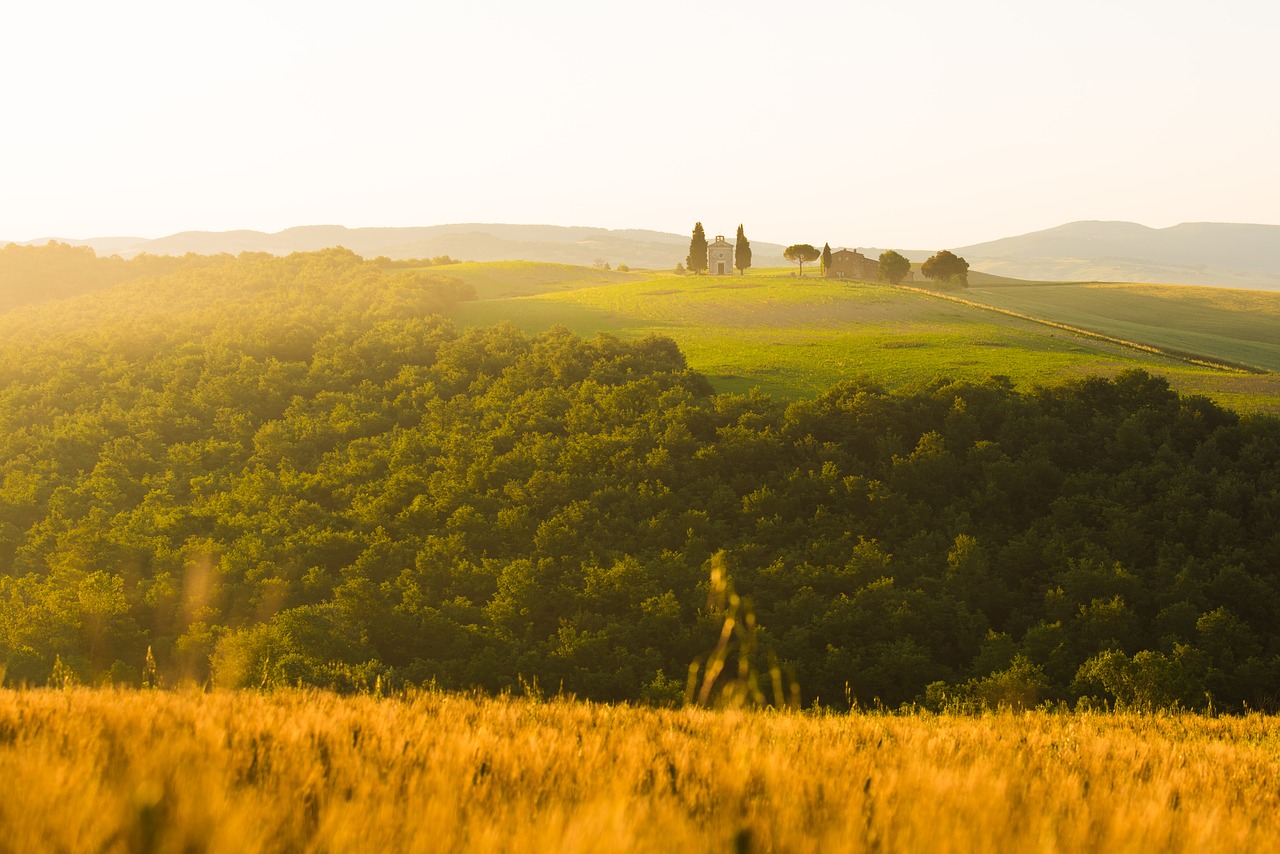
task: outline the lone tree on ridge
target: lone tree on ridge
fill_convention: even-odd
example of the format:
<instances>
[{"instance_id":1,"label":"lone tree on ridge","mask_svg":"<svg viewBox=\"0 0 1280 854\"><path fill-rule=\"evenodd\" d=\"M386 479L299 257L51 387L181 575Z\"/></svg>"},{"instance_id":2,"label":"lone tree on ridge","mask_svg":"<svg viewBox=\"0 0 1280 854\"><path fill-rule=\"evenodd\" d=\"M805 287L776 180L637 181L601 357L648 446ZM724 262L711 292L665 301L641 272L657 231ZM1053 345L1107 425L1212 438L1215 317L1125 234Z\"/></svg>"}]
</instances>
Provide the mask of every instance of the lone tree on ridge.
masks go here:
<instances>
[{"instance_id":1,"label":"lone tree on ridge","mask_svg":"<svg viewBox=\"0 0 1280 854\"><path fill-rule=\"evenodd\" d=\"M830 248L829 243L825 243L821 255L821 270L824 277L828 274L832 258L832 254Z\"/></svg>"},{"instance_id":2,"label":"lone tree on ridge","mask_svg":"<svg viewBox=\"0 0 1280 854\"><path fill-rule=\"evenodd\" d=\"M886 250L879 257L878 277L882 280L896 285L902 281L910 270L910 261L894 250Z\"/></svg>"},{"instance_id":3,"label":"lone tree on ridge","mask_svg":"<svg viewBox=\"0 0 1280 854\"><path fill-rule=\"evenodd\" d=\"M751 248L749 242L745 236L742 224L739 224L737 231L734 256L735 264L740 273L745 274L745 270L752 266L752 260Z\"/></svg>"},{"instance_id":4,"label":"lone tree on ridge","mask_svg":"<svg viewBox=\"0 0 1280 854\"><path fill-rule=\"evenodd\" d=\"M967 274L969 267L968 261L947 250L942 250L929 258L921 265L921 271L925 278L938 281L948 281L963 287L967 287Z\"/></svg>"},{"instance_id":5,"label":"lone tree on ridge","mask_svg":"<svg viewBox=\"0 0 1280 854\"><path fill-rule=\"evenodd\" d=\"M816 248L809 244L798 244L787 247L784 251L783 255L788 260L799 265L799 273L802 278L803 275L803 265L817 260L820 256L820 252Z\"/></svg>"},{"instance_id":6,"label":"lone tree on ridge","mask_svg":"<svg viewBox=\"0 0 1280 854\"><path fill-rule=\"evenodd\" d=\"M708 247L702 223L696 222L691 239L689 253L686 259L686 267L689 272L698 274L705 273L708 267Z\"/></svg>"}]
</instances>

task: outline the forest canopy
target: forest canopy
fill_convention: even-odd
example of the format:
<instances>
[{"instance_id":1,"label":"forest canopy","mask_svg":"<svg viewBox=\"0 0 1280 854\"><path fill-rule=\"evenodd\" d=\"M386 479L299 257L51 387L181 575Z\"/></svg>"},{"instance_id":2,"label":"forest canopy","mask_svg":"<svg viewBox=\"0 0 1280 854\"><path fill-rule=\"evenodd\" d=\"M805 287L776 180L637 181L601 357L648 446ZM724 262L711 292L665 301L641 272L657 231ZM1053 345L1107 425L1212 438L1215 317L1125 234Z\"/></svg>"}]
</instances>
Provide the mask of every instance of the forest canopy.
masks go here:
<instances>
[{"instance_id":1,"label":"forest canopy","mask_svg":"<svg viewBox=\"0 0 1280 854\"><path fill-rule=\"evenodd\" d=\"M507 325L459 332L444 316L469 288L445 276L369 263L342 249L277 258L258 254L195 260L77 298L0 316L0 665L9 684L72 680L140 684L149 655L158 681L261 686L307 684L354 691L377 681L500 691L531 682L598 700L668 703L682 697L688 665L714 643L723 616L708 606L709 567L722 566L754 609L759 643L795 675L806 704L939 703L958 697L994 705L1086 698L1152 706L1275 707L1280 680L1280 420L1236 415L1141 371L1018 392L1006 378L966 384L937 379L902 393L851 380L810 401L716 394L669 339L578 338L562 328L530 337Z\"/></svg>"}]
</instances>

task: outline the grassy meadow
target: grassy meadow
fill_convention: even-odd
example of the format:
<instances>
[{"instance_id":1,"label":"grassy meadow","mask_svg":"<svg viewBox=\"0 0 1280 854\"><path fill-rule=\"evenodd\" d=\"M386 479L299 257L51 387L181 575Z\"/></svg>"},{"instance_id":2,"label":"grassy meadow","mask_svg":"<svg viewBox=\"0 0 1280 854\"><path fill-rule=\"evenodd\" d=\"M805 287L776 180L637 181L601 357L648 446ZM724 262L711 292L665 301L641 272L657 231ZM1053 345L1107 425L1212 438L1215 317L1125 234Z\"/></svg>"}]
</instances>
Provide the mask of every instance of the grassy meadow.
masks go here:
<instances>
[{"instance_id":1,"label":"grassy meadow","mask_svg":"<svg viewBox=\"0 0 1280 854\"><path fill-rule=\"evenodd\" d=\"M474 287L477 298L484 300L518 297L579 288L631 282L648 278L648 274L635 272L623 272L566 264L524 261L497 261L493 262L467 262L423 268L424 272L439 272L462 279Z\"/></svg>"},{"instance_id":2,"label":"grassy meadow","mask_svg":"<svg viewBox=\"0 0 1280 854\"><path fill-rule=\"evenodd\" d=\"M1280 832L1280 725L1272 718L1018 713L963 716L680 711L510 698L481 699L428 691L393 700L309 692L130 692L82 688L0 692L0 851L617 851L1190 851L1267 850Z\"/></svg>"},{"instance_id":3,"label":"grassy meadow","mask_svg":"<svg viewBox=\"0 0 1280 854\"><path fill-rule=\"evenodd\" d=\"M467 280L477 277L480 300L459 305L453 317L465 325L485 325L505 320L530 333L561 324L582 335L608 332L629 337L655 333L672 337L687 355L691 367L706 374L718 391L743 392L755 388L784 397L811 396L846 378L865 375L896 390L938 376L971 381L1004 374L1021 387L1053 383L1090 374L1108 376L1136 366L1166 376L1180 392L1204 394L1241 411L1280 411L1280 375L1217 370L1174 356L1149 352L1019 318L881 284L833 282L815 275L800 279L783 270L727 278L625 273L601 285L584 274L551 287L532 280L544 265L463 265L444 269ZM1201 288L1168 288L1168 301L1142 296L1133 310L1164 324L1144 327L1097 322L1077 310L1095 291L1074 290L1085 296L1072 303L1018 301L1018 296L1052 290L975 274L976 285L963 298L1132 341L1267 368L1280 364L1280 345L1265 336L1280 313L1280 296L1256 294ZM1242 331L1231 334L1235 321Z\"/></svg>"},{"instance_id":4,"label":"grassy meadow","mask_svg":"<svg viewBox=\"0 0 1280 854\"><path fill-rule=\"evenodd\" d=\"M1177 352L1209 355L1269 371L1280 371L1280 294L1275 292L1221 289L1180 285L1075 283L973 285L963 296L991 306L1053 320Z\"/></svg>"}]
</instances>

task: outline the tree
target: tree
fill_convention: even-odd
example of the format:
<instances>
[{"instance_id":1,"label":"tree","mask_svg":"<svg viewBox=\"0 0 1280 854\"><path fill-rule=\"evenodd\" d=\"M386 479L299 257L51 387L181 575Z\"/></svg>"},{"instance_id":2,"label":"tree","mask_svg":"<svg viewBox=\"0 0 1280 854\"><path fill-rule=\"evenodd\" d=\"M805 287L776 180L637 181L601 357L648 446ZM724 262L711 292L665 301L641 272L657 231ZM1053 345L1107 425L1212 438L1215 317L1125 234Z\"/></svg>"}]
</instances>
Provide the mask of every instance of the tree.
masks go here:
<instances>
[{"instance_id":1,"label":"tree","mask_svg":"<svg viewBox=\"0 0 1280 854\"><path fill-rule=\"evenodd\" d=\"M742 223L740 224L737 231L735 249L735 265L741 273L752 266L752 256L750 244L745 236Z\"/></svg>"},{"instance_id":2,"label":"tree","mask_svg":"<svg viewBox=\"0 0 1280 854\"><path fill-rule=\"evenodd\" d=\"M810 263L816 260L820 257L820 252L813 246L809 244L798 244L787 247L784 251L784 257L788 260L799 265L799 270L801 277L803 274L803 265L808 262Z\"/></svg>"},{"instance_id":3,"label":"tree","mask_svg":"<svg viewBox=\"0 0 1280 854\"><path fill-rule=\"evenodd\" d=\"M894 284L899 284L906 276L910 270L910 262L905 257L893 250L887 250L879 255L879 262L878 277L882 280Z\"/></svg>"},{"instance_id":4,"label":"tree","mask_svg":"<svg viewBox=\"0 0 1280 854\"><path fill-rule=\"evenodd\" d=\"M829 243L824 243L824 245L821 256L821 269L824 276L826 276L830 267L832 255L830 248Z\"/></svg>"},{"instance_id":5,"label":"tree","mask_svg":"<svg viewBox=\"0 0 1280 854\"><path fill-rule=\"evenodd\" d=\"M701 222L696 222L691 239L689 253L686 259L686 268L693 273L704 273L708 266L708 248L704 230Z\"/></svg>"},{"instance_id":6,"label":"tree","mask_svg":"<svg viewBox=\"0 0 1280 854\"><path fill-rule=\"evenodd\" d=\"M942 250L929 258L922 264L921 271L926 278L939 281L949 281L962 287L967 287L967 274L969 267L968 261L947 250Z\"/></svg>"}]
</instances>

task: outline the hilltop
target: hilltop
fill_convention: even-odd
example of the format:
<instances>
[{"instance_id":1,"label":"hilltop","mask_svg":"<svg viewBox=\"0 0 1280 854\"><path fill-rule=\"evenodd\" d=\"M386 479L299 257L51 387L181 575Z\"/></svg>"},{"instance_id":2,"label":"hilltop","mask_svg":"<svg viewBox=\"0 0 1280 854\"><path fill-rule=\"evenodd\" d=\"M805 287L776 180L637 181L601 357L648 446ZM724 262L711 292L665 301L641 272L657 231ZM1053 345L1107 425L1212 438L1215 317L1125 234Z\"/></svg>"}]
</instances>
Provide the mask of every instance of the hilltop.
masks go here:
<instances>
[{"instance_id":1,"label":"hilltop","mask_svg":"<svg viewBox=\"0 0 1280 854\"><path fill-rule=\"evenodd\" d=\"M456 323L481 327L505 320L532 334L561 324L581 335L608 333L630 338L652 333L672 338L719 391L746 392L755 387L786 398L814 396L840 380L865 374L899 389L935 375L972 380L1003 374L1022 387L1056 383L1090 373L1108 375L1136 367L1163 374L1178 389L1250 411L1280 410L1280 349L1271 333L1280 315L1280 293L1183 286L1044 284L977 274L962 294L942 294L923 288L794 276L786 270L754 270L744 277L679 276L668 273L613 273L546 265L509 263L443 266L430 269L466 281L479 299L458 304L451 315Z\"/></svg>"}]
</instances>

